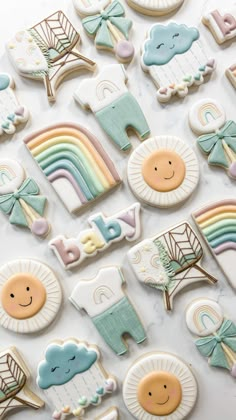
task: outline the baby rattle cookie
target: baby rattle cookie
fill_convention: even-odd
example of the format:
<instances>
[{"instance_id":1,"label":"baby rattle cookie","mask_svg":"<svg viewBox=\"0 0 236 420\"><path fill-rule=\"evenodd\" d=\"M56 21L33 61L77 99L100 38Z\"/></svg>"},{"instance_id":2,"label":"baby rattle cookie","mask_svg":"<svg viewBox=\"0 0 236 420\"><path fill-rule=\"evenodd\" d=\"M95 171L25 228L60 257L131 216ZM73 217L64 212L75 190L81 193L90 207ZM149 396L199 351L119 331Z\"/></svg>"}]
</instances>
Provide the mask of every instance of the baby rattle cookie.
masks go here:
<instances>
[{"instance_id":1,"label":"baby rattle cookie","mask_svg":"<svg viewBox=\"0 0 236 420\"><path fill-rule=\"evenodd\" d=\"M236 90L236 63L235 63L229 67L230 68L226 69L226 72L225 73L232 85Z\"/></svg>"},{"instance_id":2,"label":"baby rattle cookie","mask_svg":"<svg viewBox=\"0 0 236 420\"><path fill-rule=\"evenodd\" d=\"M194 335L201 336L195 342L196 347L203 356L208 358L208 362L210 366L221 367L229 370L232 376L236 378L236 325L230 320L225 318L223 314L222 309L216 301L206 298L194 300L187 308L186 313L186 322L189 329Z\"/></svg>"},{"instance_id":3,"label":"baby rattle cookie","mask_svg":"<svg viewBox=\"0 0 236 420\"><path fill-rule=\"evenodd\" d=\"M139 281L150 287L157 289L163 292L164 301L166 310L172 310L173 304L173 299L176 294L185 287L192 284L203 280L213 284L218 281L204 269L200 264L203 254L203 250L197 237L191 226L187 222L183 222L169 229L165 232L157 235L152 238L143 241L131 248L128 252L128 259Z\"/></svg>"},{"instance_id":4,"label":"baby rattle cookie","mask_svg":"<svg viewBox=\"0 0 236 420\"><path fill-rule=\"evenodd\" d=\"M44 406L44 402L28 388L27 382L30 378L30 373L25 363L21 357L18 351L15 347L11 347L8 349L0 352L0 417L2 420L9 411L22 408L31 408L38 409Z\"/></svg>"},{"instance_id":5,"label":"baby rattle cookie","mask_svg":"<svg viewBox=\"0 0 236 420\"><path fill-rule=\"evenodd\" d=\"M101 269L93 279L89 280L79 281L72 293L69 299L79 311L84 309L91 318L93 323L107 344L117 355L121 355L127 352L128 348L125 344L123 338L124 334L128 334L135 340L137 344L142 343L147 338L143 327L135 309L127 296L124 292L123 288L125 281L124 277L120 268L115 266L112 266Z\"/></svg>"},{"instance_id":6,"label":"baby rattle cookie","mask_svg":"<svg viewBox=\"0 0 236 420\"><path fill-rule=\"evenodd\" d=\"M193 212L192 216L197 226L211 251L233 288L236 288L236 281L234 271L236 252L236 199L227 199L211 203L198 210Z\"/></svg>"},{"instance_id":7,"label":"baby rattle cookie","mask_svg":"<svg viewBox=\"0 0 236 420\"><path fill-rule=\"evenodd\" d=\"M47 236L50 230L50 226L46 219L43 217L47 198L40 195L40 191L36 182L31 178L27 178L24 170L20 163L14 160L8 159L0 159L0 211L10 216L8 217L11 224L24 227L28 227L34 235L41 237Z\"/></svg>"},{"instance_id":8,"label":"baby rattle cookie","mask_svg":"<svg viewBox=\"0 0 236 420\"><path fill-rule=\"evenodd\" d=\"M208 57L200 39L200 34L197 28L171 22L167 25L155 24L150 28L147 38L143 45L142 49L141 64L144 71L149 73L154 82L158 88L157 93L157 99L161 102L168 102L172 96L177 94L181 98L185 97L188 93L189 87L201 85L204 81L205 76L211 74L215 68L215 60Z\"/></svg>"},{"instance_id":9,"label":"baby rattle cookie","mask_svg":"<svg viewBox=\"0 0 236 420\"><path fill-rule=\"evenodd\" d=\"M189 124L193 131L202 135L197 139L197 143L202 152L208 156L208 161L209 165L219 166L225 168L229 176L236 179L236 123L231 120L226 120L224 109L218 102L212 99L202 99L193 105L189 113Z\"/></svg>"},{"instance_id":10,"label":"baby rattle cookie","mask_svg":"<svg viewBox=\"0 0 236 420\"><path fill-rule=\"evenodd\" d=\"M145 139L150 135L150 130L144 115L138 103L133 95L128 90L126 86L128 79L124 66L120 64L104 66L97 76L83 81L80 84L74 95L75 99L82 107L90 109L94 114L102 128L120 149L124 151L130 149L131 145L127 133L127 129L132 129L138 134L141 140Z\"/></svg>"},{"instance_id":11,"label":"baby rattle cookie","mask_svg":"<svg viewBox=\"0 0 236 420\"><path fill-rule=\"evenodd\" d=\"M4 73L0 73L0 135L5 134L14 134L16 130L16 125L27 122L29 115L27 108L23 106L19 103L13 90L15 86L13 78L8 74Z\"/></svg>"},{"instance_id":12,"label":"baby rattle cookie","mask_svg":"<svg viewBox=\"0 0 236 420\"><path fill-rule=\"evenodd\" d=\"M114 52L118 60L122 62L128 62L133 58L134 52L134 45L128 40L129 36L129 32L132 26L132 21L124 17L125 13L125 10L122 4L117 0L96 0L91 2L80 0L74 0L75 7L79 15L86 16L82 20L82 24L88 35L95 38L95 45L97 49L109 50Z\"/></svg>"},{"instance_id":13,"label":"baby rattle cookie","mask_svg":"<svg viewBox=\"0 0 236 420\"><path fill-rule=\"evenodd\" d=\"M71 414L75 417L80 417L88 406L97 406L102 403L104 395L113 393L116 389L116 380L106 372L100 360L100 353L98 347L86 343L72 338L64 341L58 340L53 342L46 348L44 360L39 363L38 367L37 384L44 392L46 396L51 402L55 409L53 415L53 419L61 419Z\"/></svg>"},{"instance_id":14,"label":"baby rattle cookie","mask_svg":"<svg viewBox=\"0 0 236 420\"><path fill-rule=\"evenodd\" d=\"M129 185L136 197L150 205L158 207L171 207L179 204L186 200L193 192L197 186L199 179L199 165L195 154L193 150L179 138L172 136L156 136L145 141L134 150L129 159L127 172Z\"/></svg>"},{"instance_id":15,"label":"baby rattle cookie","mask_svg":"<svg viewBox=\"0 0 236 420\"><path fill-rule=\"evenodd\" d=\"M131 8L132 8L140 13L150 16L162 16L170 13L175 11L177 9L183 4L184 0L127 0L127 2Z\"/></svg>"},{"instance_id":16,"label":"baby rattle cookie","mask_svg":"<svg viewBox=\"0 0 236 420\"><path fill-rule=\"evenodd\" d=\"M159 420L163 419L168 420L182 420L191 412L195 404L197 397L197 384L195 378L188 365L176 356L169 353L159 352L146 353L141 357L132 365L127 374L123 383L123 398L126 406L131 415L138 420L152 420L154 419Z\"/></svg>"},{"instance_id":17,"label":"baby rattle cookie","mask_svg":"<svg viewBox=\"0 0 236 420\"><path fill-rule=\"evenodd\" d=\"M58 281L52 270L47 266L40 262L32 259L18 259L10 262L0 267L0 325L8 329L18 333L30 333L42 330L52 322L56 316L59 310L62 298L62 292Z\"/></svg>"},{"instance_id":18,"label":"baby rattle cookie","mask_svg":"<svg viewBox=\"0 0 236 420\"><path fill-rule=\"evenodd\" d=\"M47 127L28 136L24 141L32 156L38 164L70 213L76 212L111 190L119 184L121 180L112 161L96 137L85 128L79 125L71 123L62 123Z\"/></svg>"},{"instance_id":19,"label":"baby rattle cookie","mask_svg":"<svg viewBox=\"0 0 236 420\"><path fill-rule=\"evenodd\" d=\"M236 37L236 6L226 11L220 11L216 9L210 12L203 16L202 21L209 29L213 35L215 39L218 44L223 44L223 43Z\"/></svg>"},{"instance_id":20,"label":"baby rattle cookie","mask_svg":"<svg viewBox=\"0 0 236 420\"><path fill-rule=\"evenodd\" d=\"M6 47L11 60L16 69L21 76L38 80L43 80L49 101L55 101L56 97L56 89L60 82L70 73L84 69L94 71L96 63L81 54L76 47L80 40L80 35L76 30L62 11L57 12L46 18L31 28L16 33L15 37L9 41Z\"/></svg>"}]
</instances>

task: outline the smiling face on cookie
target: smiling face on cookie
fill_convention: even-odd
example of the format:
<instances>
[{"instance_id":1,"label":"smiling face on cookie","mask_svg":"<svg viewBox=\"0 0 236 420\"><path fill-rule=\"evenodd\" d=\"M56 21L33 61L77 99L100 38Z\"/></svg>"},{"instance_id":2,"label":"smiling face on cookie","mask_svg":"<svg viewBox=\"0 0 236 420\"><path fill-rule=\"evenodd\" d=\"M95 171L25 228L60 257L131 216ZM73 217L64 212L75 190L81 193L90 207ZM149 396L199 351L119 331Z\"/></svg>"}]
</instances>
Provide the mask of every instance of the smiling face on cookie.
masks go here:
<instances>
[{"instance_id":1,"label":"smiling face on cookie","mask_svg":"<svg viewBox=\"0 0 236 420\"><path fill-rule=\"evenodd\" d=\"M157 191L164 192L171 191L179 187L182 183L185 177L185 165L183 160L176 152L166 149L162 149L164 150L159 150L152 153L144 160L142 167L142 171L143 177L146 183L152 188Z\"/></svg>"}]
</instances>

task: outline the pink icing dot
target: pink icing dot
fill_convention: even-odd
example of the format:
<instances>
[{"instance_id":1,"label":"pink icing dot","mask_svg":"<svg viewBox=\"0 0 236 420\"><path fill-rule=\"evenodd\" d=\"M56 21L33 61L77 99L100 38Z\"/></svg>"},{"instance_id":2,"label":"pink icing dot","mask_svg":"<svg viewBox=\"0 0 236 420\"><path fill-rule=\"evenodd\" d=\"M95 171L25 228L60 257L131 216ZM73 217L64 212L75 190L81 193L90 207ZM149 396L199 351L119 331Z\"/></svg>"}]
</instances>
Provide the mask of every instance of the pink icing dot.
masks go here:
<instances>
[{"instance_id":1,"label":"pink icing dot","mask_svg":"<svg viewBox=\"0 0 236 420\"><path fill-rule=\"evenodd\" d=\"M43 236L47 234L49 230L49 225L46 219L42 218L39 218L32 223L31 228L32 233L33 233L38 236Z\"/></svg>"},{"instance_id":2,"label":"pink icing dot","mask_svg":"<svg viewBox=\"0 0 236 420\"><path fill-rule=\"evenodd\" d=\"M134 54L134 47L132 43L126 40L120 40L116 45L115 49L116 55L120 58L124 60L126 59L130 59Z\"/></svg>"}]
</instances>

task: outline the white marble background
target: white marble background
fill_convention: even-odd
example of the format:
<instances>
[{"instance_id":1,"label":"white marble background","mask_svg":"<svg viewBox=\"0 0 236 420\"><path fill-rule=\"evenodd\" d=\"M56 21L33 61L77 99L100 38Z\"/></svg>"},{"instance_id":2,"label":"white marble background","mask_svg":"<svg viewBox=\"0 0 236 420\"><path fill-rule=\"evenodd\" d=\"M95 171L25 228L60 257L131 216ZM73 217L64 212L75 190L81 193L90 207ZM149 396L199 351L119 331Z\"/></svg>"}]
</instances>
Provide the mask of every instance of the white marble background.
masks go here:
<instances>
[{"instance_id":1,"label":"white marble background","mask_svg":"<svg viewBox=\"0 0 236 420\"><path fill-rule=\"evenodd\" d=\"M206 360L196 351L191 333L186 329L184 309L193 298L205 296L217 299L231 319L236 321L235 294L214 260L206 249L203 266L220 279L217 286L202 284L186 289L176 297L173 313L167 314L164 309L161 293L138 284L125 256L130 246L125 242L112 246L108 251L71 272L65 272L47 246L47 240L41 241L32 236L29 231L11 226L4 215L0 214L0 264L19 257L37 258L53 267L63 288L64 298L60 313L52 325L40 334L18 335L0 328L0 348L16 345L28 363L32 373L32 389L36 390L35 382L37 363L42 359L46 344L54 339L74 336L100 346L105 367L119 379L119 389L115 395L104 400L103 405L89 411L86 418L92 419L111 405L117 405L120 409L121 419L130 419L131 415L126 410L122 400L122 381L128 368L140 355L153 350L168 351L180 356L192 367L199 386L198 400L195 409L190 416L191 420L235 420L236 400L236 381L224 370L209 368ZM22 161L28 173L38 181L42 192L49 197L48 218L52 223L51 238L62 232L70 236L86 227L86 218L98 209L109 215L135 201L127 185L126 170L128 156L118 151L108 139L91 114L82 110L73 100L72 93L87 74L70 77L59 89L56 104L48 105L43 83L19 77L11 66L5 51L5 42L17 31L31 26L60 8L65 12L82 35L81 51L98 62L99 66L116 61L113 56L103 52L98 53L92 42L81 29L80 19L76 14L71 0L6 0L1 1L0 47L0 70L11 73L15 79L20 100L30 108L31 120L10 139L3 139L0 144L0 156L17 158ZM208 0L186 0L182 8L172 17L160 19L145 17L133 11L126 5L127 14L134 22L132 36L136 49L135 58L128 68L130 90L140 102L149 122L153 135L166 134L177 135L194 148L199 159L201 174L199 186L193 196L182 206L176 209L164 210L143 206L142 217L142 240L184 219L191 220L189 213L207 202L235 196L235 181L231 180L223 170L208 167L206 160L197 149L195 136L189 128L187 118L189 107L200 98L211 97L221 101L229 119L235 119L235 91L224 75L224 69L235 61L235 44L219 47L207 29L200 21L203 12L217 6L233 4L233 0ZM22 140L26 135L47 125L63 121L71 121L83 124L97 135L115 162L124 182L121 187L77 217L73 217L68 213L43 175L33 161L23 144ZM198 26L212 56L217 59L217 70L210 81L191 93L183 100L160 106L156 99L154 86L150 78L142 72L139 62L139 49L148 28L155 21L168 21L175 18L177 22ZM129 339L129 353L121 358L115 356L102 340L86 314L80 314L67 299L79 279L94 276L98 269L108 264L122 265L127 282L127 292L137 307L147 332L148 339L145 344L138 346ZM48 420L52 410L46 402L45 408L35 411L24 409L6 417L19 420ZM131 140L134 148L139 145L139 140L134 136Z\"/></svg>"}]
</instances>

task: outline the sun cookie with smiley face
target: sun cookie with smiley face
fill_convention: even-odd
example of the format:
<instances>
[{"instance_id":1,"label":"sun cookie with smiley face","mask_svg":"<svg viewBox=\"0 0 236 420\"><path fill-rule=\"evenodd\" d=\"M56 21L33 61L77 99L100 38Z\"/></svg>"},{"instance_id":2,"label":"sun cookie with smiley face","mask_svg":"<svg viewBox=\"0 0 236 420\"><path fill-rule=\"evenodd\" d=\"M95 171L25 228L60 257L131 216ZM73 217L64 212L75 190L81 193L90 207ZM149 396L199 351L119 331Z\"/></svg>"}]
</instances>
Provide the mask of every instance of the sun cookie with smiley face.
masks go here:
<instances>
[{"instance_id":1,"label":"sun cookie with smiley face","mask_svg":"<svg viewBox=\"0 0 236 420\"><path fill-rule=\"evenodd\" d=\"M52 270L48 267L37 260L23 259L9 262L0 268L0 325L10 330L20 333L29 333L41 330L51 323L55 317L60 307L62 296L61 289L58 281Z\"/></svg>"},{"instance_id":2,"label":"sun cookie with smiley face","mask_svg":"<svg viewBox=\"0 0 236 420\"><path fill-rule=\"evenodd\" d=\"M185 418L191 411L196 402L197 394L197 384L192 372L184 362L172 354L159 352L153 352L145 355L140 358L132 365L127 374L123 386L123 398L126 406L129 411L136 419L141 420L163 419L168 420L180 420Z\"/></svg>"},{"instance_id":3,"label":"sun cookie with smiley face","mask_svg":"<svg viewBox=\"0 0 236 420\"><path fill-rule=\"evenodd\" d=\"M170 207L181 203L189 197L197 186L199 178L199 165L195 154L192 149L179 138L171 136L159 136L147 140L134 150L128 162L128 181L131 188L136 197L153 206L160 207Z\"/></svg>"}]
</instances>

